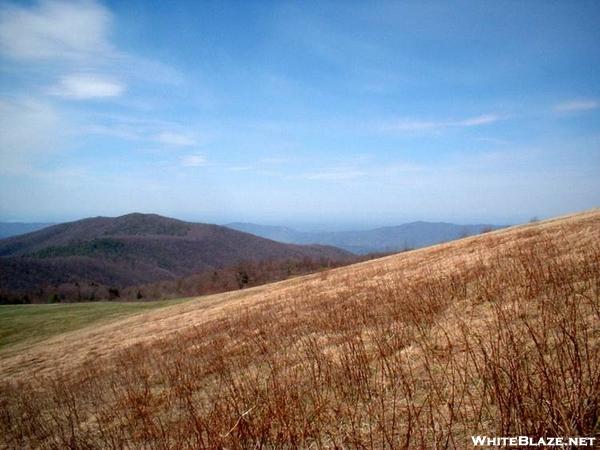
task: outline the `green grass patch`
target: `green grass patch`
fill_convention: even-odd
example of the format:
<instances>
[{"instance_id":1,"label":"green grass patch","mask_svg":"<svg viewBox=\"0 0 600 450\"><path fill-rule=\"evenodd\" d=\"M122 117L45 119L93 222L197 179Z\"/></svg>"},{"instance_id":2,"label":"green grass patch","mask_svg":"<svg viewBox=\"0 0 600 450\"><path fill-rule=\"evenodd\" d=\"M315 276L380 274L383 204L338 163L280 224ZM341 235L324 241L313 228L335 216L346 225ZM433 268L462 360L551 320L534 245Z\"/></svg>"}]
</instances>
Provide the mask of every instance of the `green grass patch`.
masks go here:
<instances>
[{"instance_id":1,"label":"green grass patch","mask_svg":"<svg viewBox=\"0 0 600 450\"><path fill-rule=\"evenodd\" d=\"M6 305L0 305L0 351L17 344L37 342L58 334L76 330L97 322L120 318L158 308L181 303L183 299L148 302L101 302L58 304Z\"/></svg>"}]
</instances>

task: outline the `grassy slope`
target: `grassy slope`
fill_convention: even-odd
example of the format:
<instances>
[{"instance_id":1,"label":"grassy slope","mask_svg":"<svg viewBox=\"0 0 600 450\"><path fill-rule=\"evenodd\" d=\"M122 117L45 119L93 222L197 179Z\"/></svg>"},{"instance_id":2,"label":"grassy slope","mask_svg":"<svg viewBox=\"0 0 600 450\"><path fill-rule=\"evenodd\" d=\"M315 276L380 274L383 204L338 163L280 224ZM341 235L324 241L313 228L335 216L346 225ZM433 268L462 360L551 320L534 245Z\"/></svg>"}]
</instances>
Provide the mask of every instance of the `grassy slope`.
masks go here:
<instances>
[{"instance_id":1,"label":"grassy slope","mask_svg":"<svg viewBox=\"0 0 600 450\"><path fill-rule=\"evenodd\" d=\"M24 346L33 344L53 336L83 328L91 325L95 326L105 321L123 318L130 315L180 303L181 300L169 301L145 302L101 302L66 304L30 305L0 305L0 352L5 355L7 351L13 353Z\"/></svg>"},{"instance_id":2,"label":"grassy slope","mask_svg":"<svg viewBox=\"0 0 600 450\"><path fill-rule=\"evenodd\" d=\"M211 296L50 338L15 355L0 357L0 410L0 431L8 446L101 448L109 446L170 447L176 441L183 448L325 447L376 448L466 448L471 434L550 436L587 436L600 434L600 254L600 210L501 231L243 291ZM34 372L40 379L26 380Z\"/></svg>"}]
</instances>

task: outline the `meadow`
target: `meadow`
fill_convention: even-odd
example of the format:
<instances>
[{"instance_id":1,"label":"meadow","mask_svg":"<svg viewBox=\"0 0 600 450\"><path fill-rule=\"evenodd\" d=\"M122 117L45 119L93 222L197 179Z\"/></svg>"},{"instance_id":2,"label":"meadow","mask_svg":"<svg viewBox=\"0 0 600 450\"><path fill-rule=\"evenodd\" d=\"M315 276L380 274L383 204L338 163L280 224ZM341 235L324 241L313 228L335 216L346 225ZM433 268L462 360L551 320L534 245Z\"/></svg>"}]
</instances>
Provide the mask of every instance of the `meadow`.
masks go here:
<instances>
[{"instance_id":1,"label":"meadow","mask_svg":"<svg viewBox=\"0 0 600 450\"><path fill-rule=\"evenodd\" d=\"M509 436L600 436L600 211L591 212L491 233L233 293L213 295L48 338L17 353L0 358L0 439L7 448L401 448L469 448L472 435Z\"/></svg>"},{"instance_id":2,"label":"meadow","mask_svg":"<svg viewBox=\"0 0 600 450\"><path fill-rule=\"evenodd\" d=\"M184 300L167 300L165 301L143 302L118 302L110 301L62 304L5 305L0 305L0 353L8 351L14 352L26 345L33 344L55 335L75 330L104 321L124 317L133 314L175 304Z\"/></svg>"}]
</instances>

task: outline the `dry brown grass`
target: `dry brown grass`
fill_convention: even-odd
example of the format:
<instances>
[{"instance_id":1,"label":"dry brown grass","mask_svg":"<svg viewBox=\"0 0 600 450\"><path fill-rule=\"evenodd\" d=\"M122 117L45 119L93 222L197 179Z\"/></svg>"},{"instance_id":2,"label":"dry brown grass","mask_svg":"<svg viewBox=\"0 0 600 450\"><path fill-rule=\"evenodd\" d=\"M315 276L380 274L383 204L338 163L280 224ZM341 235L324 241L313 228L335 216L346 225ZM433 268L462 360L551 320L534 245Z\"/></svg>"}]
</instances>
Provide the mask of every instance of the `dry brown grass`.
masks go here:
<instances>
[{"instance_id":1,"label":"dry brown grass","mask_svg":"<svg viewBox=\"0 0 600 450\"><path fill-rule=\"evenodd\" d=\"M0 360L0 435L6 447L82 448L468 448L471 435L592 436L600 433L600 211L592 212L511 229L248 290L207 297L99 327L66 334Z\"/></svg>"}]
</instances>

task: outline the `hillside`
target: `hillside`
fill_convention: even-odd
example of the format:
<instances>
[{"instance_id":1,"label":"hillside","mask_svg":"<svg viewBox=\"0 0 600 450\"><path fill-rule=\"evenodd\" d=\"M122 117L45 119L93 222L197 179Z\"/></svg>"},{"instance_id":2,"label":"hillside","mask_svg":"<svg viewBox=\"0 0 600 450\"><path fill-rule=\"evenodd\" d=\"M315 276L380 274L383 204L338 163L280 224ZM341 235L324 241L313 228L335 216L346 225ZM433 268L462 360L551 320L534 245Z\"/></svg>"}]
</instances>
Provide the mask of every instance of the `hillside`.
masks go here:
<instances>
[{"instance_id":1,"label":"hillside","mask_svg":"<svg viewBox=\"0 0 600 450\"><path fill-rule=\"evenodd\" d=\"M135 447L232 448L469 448L471 435L506 436L599 436L600 427L600 211L594 211L499 231L246 290L198 298L177 305L64 334L21 348L17 354L0 352L1 402L0 437L7 447L77 448Z\"/></svg>"},{"instance_id":2,"label":"hillside","mask_svg":"<svg viewBox=\"0 0 600 450\"><path fill-rule=\"evenodd\" d=\"M325 232L302 232L288 227L260 225L249 223L236 223L226 224L227 227L266 238L286 243L303 244L317 244L334 246L358 254L399 251L424 247L478 234L482 232L501 228L502 227L487 224L469 225L462 225L440 222L429 222L417 221L396 226L382 227L369 230Z\"/></svg>"},{"instance_id":3,"label":"hillside","mask_svg":"<svg viewBox=\"0 0 600 450\"><path fill-rule=\"evenodd\" d=\"M324 246L306 246L283 244L215 225L186 222L150 214L131 214L115 218L99 217L51 226L35 232L0 240L0 289L11 292L33 292L45 286L66 283L83 285L91 283L119 288L127 286L173 279L234 265L244 261L274 261L312 259L323 259L335 261L349 261L353 257L343 250Z\"/></svg>"}]
</instances>

